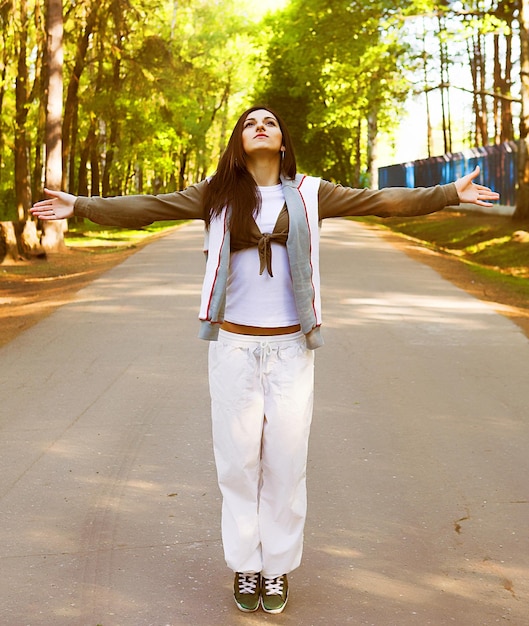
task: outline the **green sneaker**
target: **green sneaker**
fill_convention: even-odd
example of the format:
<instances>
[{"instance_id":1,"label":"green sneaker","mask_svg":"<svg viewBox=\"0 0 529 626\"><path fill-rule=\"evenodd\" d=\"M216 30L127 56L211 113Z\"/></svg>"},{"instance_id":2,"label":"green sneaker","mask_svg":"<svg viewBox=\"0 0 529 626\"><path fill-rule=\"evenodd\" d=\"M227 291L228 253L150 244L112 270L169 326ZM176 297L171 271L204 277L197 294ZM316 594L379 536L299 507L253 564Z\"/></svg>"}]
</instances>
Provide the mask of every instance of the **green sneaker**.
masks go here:
<instances>
[{"instance_id":1,"label":"green sneaker","mask_svg":"<svg viewBox=\"0 0 529 626\"><path fill-rule=\"evenodd\" d=\"M243 573L237 572L235 573L234 586L234 598L238 608L244 612L254 612L259 608L260 598L260 573Z\"/></svg>"},{"instance_id":2,"label":"green sneaker","mask_svg":"<svg viewBox=\"0 0 529 626\"><path fill-rule=\"evenodd\" d=\"M284 609L287 603L288 597L288 587L287 574L274 578L262 578L261 591L261 601L263 610L268 613L277 614L281 613Z\"/></svg>"}]
</instances>

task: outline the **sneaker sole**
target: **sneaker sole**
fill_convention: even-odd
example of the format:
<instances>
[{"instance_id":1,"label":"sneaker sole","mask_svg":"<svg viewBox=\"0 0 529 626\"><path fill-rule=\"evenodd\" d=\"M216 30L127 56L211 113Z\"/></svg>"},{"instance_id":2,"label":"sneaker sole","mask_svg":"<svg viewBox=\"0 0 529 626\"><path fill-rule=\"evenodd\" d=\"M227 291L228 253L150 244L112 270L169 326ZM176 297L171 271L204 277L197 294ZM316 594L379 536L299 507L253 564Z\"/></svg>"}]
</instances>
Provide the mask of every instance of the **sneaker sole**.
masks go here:
<instances>
[{"instance_id":1,"label":"sneaker sole","mask_svg":"<svg viewBox=\"0 0 529 626\"><path fill-rule=\"evenodd\" d=\"M235 603L239 610L246 613L251 613L256 611L259 609L260 603L258 602L255 608L248 608L238 603L236 599L235 598Z\"/></svg>"},{"instance_id":2,"label":"sneaker sole","mask_svg":"<svg viewBox=\"0 0 529 626\"><path fill-rule=\"evenodd\" d=\"M262 597L261 599L261 605L264 612L271 614L278 614L282 613L286 606L288 601L288 594L287 596L284 603L280 608L274 609L267 609L264 604Z\"/></svg>"}]
</instances>

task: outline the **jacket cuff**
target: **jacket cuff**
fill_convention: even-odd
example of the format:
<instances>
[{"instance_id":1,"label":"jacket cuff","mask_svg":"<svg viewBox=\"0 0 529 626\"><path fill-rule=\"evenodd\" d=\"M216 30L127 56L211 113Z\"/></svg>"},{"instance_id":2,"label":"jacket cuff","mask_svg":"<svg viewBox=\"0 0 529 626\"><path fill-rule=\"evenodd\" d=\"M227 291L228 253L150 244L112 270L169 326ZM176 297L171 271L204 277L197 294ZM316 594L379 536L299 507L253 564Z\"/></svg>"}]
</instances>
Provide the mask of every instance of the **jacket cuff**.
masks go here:
<instances>
[{"instance_id":1,"label":"jacket cuff","mask_svg":"<svg viewBox=\"0 0 529 626\"><path fill-rule=\"evenodd\" d=\"M74 204L74 215L78 217L89 217L89 209L88 211L89 198L80 196L76 200Z\"/></svg>"},{"instance_id":2,"label":"jacket cuff","mask_svg":"<svg viewBox=\"0 0 529 626\"><path fill-rule=\"evenodd\" d=\"M443 190L445 194L446 202L446 206L459 206L460 202L458 193L456 187L454 183L450 183L448 184L442 185Z\"/></svg>"}]
</instances>

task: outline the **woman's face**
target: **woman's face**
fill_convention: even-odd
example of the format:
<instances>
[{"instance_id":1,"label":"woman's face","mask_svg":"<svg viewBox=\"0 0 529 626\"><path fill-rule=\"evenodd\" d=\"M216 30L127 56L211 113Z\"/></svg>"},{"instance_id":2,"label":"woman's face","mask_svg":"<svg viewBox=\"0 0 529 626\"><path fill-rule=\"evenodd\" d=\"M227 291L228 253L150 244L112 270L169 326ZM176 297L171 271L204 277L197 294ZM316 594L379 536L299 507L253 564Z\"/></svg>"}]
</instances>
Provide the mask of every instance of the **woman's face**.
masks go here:
<instances>
[{"instance_id":1,"label":"woman's face","mask_svg":"<svg viewBox=\"0 0 529 626\"><path fill-rule=\"evenodd\" d=\"M242 137L242 144L244 152L250 157L262 154L278 154L284 149L282 133L278 121L273 114L264 109L259 109L248 114L243 124Z\"/></svg>"}]
</instances>

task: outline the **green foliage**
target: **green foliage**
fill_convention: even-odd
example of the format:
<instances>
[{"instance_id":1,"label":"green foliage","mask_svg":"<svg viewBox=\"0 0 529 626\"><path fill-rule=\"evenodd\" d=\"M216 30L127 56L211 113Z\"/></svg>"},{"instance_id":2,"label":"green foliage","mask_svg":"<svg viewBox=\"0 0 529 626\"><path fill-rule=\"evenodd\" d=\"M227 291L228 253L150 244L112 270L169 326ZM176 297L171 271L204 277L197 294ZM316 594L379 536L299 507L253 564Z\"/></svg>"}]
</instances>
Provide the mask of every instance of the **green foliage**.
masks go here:
<instances>
[{"instance_id":1,"label":"green foliage","mask_svg":"<svg viewBox=\"0 0 529 626\"><path fill-rule=\"evenodd\" d=\"M140 168L147 183L147 190L172 190L187 183L189 163L193 160L196 170L204 170L210 165L208 155L204 155L208 133L215 117L214 113L226 92L227 76L213 60L218 59L221 46L219 34L207 37L207 33L224 33L229 40L231 33L218 24L219 14L227 19L230 14L227 2L220 2L222 11L204 2L180 3L165 2L160 9L159 3L145 0L136 11L123 10L99 35L101 47L109 45L101 37L114 28L114 41L102 58L95 41L90 52L98 66L97 82L87 81L83 95L83 105L87 110L87 119L96 118L107 122L105 137L99 137L114 150L112 163L113 189L115 193L132 192L131 181L133 172ZM114 136L109 136L114 125ZM114 56L114 63L107 61Z\"/></svg>"},{"instance_id":2,"label":"green foliage","mask_svg":"<svg viewBox=\"0 0 529 626\"><path fill-rule=\"evenodd\" d=\"M281 111L292 132L301 169L347 184L367 185L375 134L393 129L410 86L403 71L414 66L413 42L403 37L403 27L409 16L456 9L454 2L427 0L404 0L397 5L389 0L290 0L285 8L261 20L263 9L248 0L128 0L86 0L64 4L64 95L68 116L63 131L65 188L73 193L114 194L173 191L212 173L233 123L242 109L258 100ZM13 214L15 118L27 116L23 129L27 145L29 185L35 197L40 194L44 155L43 86L44 47L42 3L34 0L0 4L0 219ZM27 102L17 109L14 89L24 48L28 67ZM482 16L479 27L483 33L506 27L500 9L513 0ZM473 28L471 19L461 20L460 25ZM450 31L448 37L464 36L465 32ZM27 5L28 15L24 21L22 7Z\"/></svg>"},{"instance_id":3,"label":"green foliage","mask_svg":"<svg viewBox=\"0 0 529 626\"><path fill-rule=\"evenodd\" d=\"M404 3L398 8L391 2L384 0L366 3L340 0L293 0L283 12L270 18L268 26L273 35L262 62L267 78L258 84L257 98L278 109L285 118L298 148L300 165L307 171L322 173L325 177L345 183L358 183L353 173L360 158L364 167L367 147L367 120L374 118L379 129L392 125L398 106L406 96L408 86L400 76L400 65L408 49L400 42L399 34L402 24L402 10L408 3Z\"/></svg>"},{"instance_id":4,"label":"green foliage","mask_svg":"<svg viewBox=\"0 0 529 626\"><path fill-rule=\"evenodd\" d=\"M64 84L65 106L70 116L63 131L65 188L73 193L114 194L174 190L193 182L212 171L226 140L226 133L244 98L243 92L251 85L250 61L254 53L253 32L257 25L240 10L243 3L236 0L218 0L213 3L206 0L130 0L126 2L111 0L86 0L82 2L64 3ZM39 94L43 63L43 39L38 37L42 23L41 2L28 0L27 30L23 29L21 9L2 4L0 16L3 37L0 46L0 212L5 204L12 206L9 190L14 188L13 141L14 137L15 97L13 86L17 77L18 63L15 44L19 39L26 47L26 61L29 69L27 119L24 129L28 146L28 170L32 179L28 182L37 194L41 185L43 153L43 109Z\"/></svg>"},{"instance_id":5,"label":"green foliage","mask_svg":"<svg viewBox=\"0 0 529 626\"><path fill-rule=\"evenodd\" d=\"M16 221L18 217L16 208L15 197L14 189L11 187L7 187L0 190L0 221Z\"/></svg>"}]
</instances>

